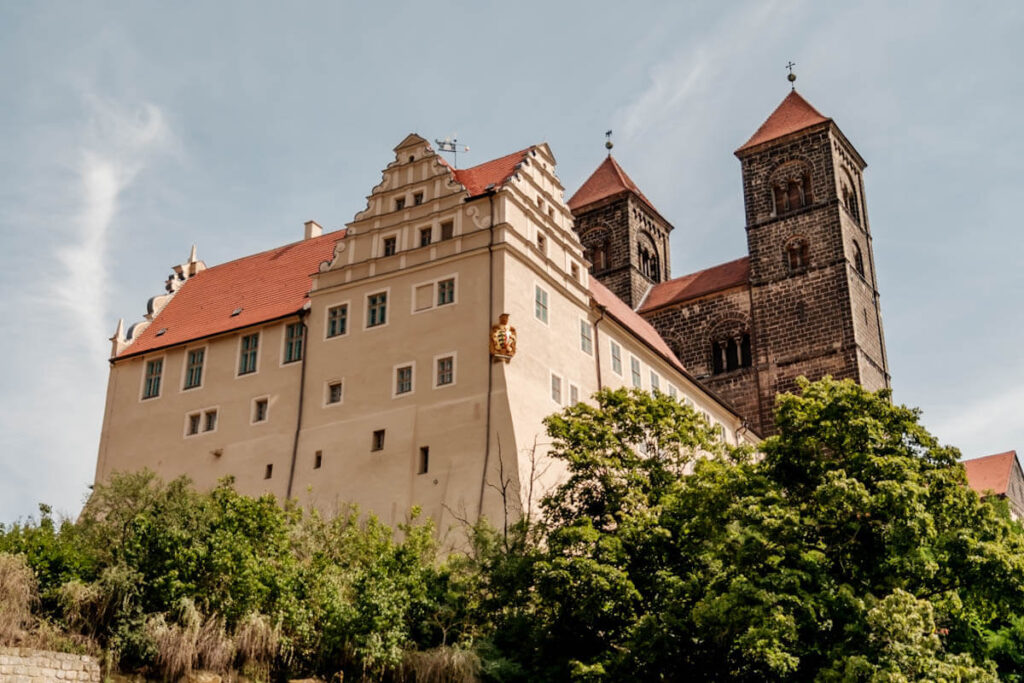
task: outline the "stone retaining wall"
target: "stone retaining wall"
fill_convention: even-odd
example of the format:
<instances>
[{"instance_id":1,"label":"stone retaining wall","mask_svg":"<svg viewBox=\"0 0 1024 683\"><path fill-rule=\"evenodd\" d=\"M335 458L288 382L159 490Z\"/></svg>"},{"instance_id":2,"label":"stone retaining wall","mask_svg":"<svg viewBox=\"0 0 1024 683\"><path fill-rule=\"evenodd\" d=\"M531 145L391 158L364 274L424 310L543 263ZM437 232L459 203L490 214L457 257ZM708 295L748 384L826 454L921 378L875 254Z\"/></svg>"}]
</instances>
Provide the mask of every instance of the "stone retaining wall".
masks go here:
<instances>
[{"instance_id":1,"label":"stone retaining wall","mask_svg":"<svg viewBox=\"0 0 1024 683\"><path fill-rule=\"evenodd\" d=\"M53 681L83 681L89 683L99 683L101 679L100 666L94 658L87 656L68 654L25 648L0 648L0 683L49 683Z\"/></svg>"}]
</instances>

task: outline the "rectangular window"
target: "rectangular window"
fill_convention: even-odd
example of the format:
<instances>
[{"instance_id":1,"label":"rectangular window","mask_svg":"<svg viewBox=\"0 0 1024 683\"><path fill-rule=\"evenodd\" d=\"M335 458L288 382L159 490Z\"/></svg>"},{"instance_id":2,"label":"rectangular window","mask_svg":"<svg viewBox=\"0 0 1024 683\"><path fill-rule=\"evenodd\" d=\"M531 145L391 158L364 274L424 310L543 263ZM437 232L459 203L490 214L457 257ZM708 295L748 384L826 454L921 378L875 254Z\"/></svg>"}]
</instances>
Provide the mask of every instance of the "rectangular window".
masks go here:
<instances>
[{"instance_id":1,"label":"rectangular window","mask_svg":"<svg viewBox=\"0 0 1024 683\"><path fill-rule=\"evenodd\" d=\"M203 366L205 353L205 349L195 349L187 352L186 371L184 385L184 389L194 388L201 385Z\"/></svg>"},{"instance_id":2,"label":"rectangular window","mask_svg":"<svg viewBox=\"0 0 1024 683\"><path fill-rule=\"evenodd\" d=\"M433 303L434 287L432 283L416 286L414 292L414 310L419 311L426 310L432 307Z\"/></svg>"},{"instance_id":3,"label":"rectangular window","mask_svg":"<svg viewBox=\"0 0 1024 683\"><path fill-rule=\"evenodd\" d=\"M591 326L587 320L580 320L580 346L582 351L588 354L593 354L593 334Z\"/></svg>"},{"instance_id":4,"label":"rectangular window","mask_svg":"<svg viewBox=\"0 0 1024 683\"><path fill-rule=\"evenodd\" d=\"M283 359L283 363L289 363L301 360L303 351L303 347L305 332L305 325L301 322L287 325L285 331L285 345Z\"/></svg>"},{"instance_id":5,"label":"rectangular window","mask_svg":"<svg viewBox=\"0 0 1024 683\"><path fill-rule=\"evenodd\" d=\"M416 206L423 204L424 196L424 192L418 192L413 194L413 204Z\"/></svg>"},{"instance_id":6,"label":"rectangular window","mask_svg":"<svg viewBox=\"0 0 1024 683\"><path fill-rule=\"evenodd\" d=\"M328 309L328 322L327 337L333 337L346 334L347 330L347 304L335 306Z\"/></svg>"},{"instance_id":7,"label":"rectangular window","mask_svg":"<svg viewBox=\"0 0 1024 683\"><path fill-rule=\"evenodd\" d=\"M656 391L660 391L660 377L652 370L650 373L650 384L652 392Z\"/></svg>"},{"instance_id":8,"label":"rectangular window","mask_svg":"<svg viewBox=\"0 0 1024 683\"><path fill-rule=\"evenodd\" d=\"M326 402L328 404L336 404L342 402L343 392L343 384L339 381L327 383Z\"/></svg>"},{"instance_id":9,"label":"rectangular window","mask_svg":"<svg viewBox=\"0 0 1024 683\"><path fill-rule=\"evenodd\" d=\"M437 359L436 386L442 386L452 384L454 380L454 356L448 356Z\"/></svg>"},{"instance_id":10,"label":"rectangular window","mask_svg":"<svg viewBox=\"0 0 1024 683\"><path fill-rule=\"evenodd\" d=\"M424 474L428 472L429 466L429 447L425 446L419 449L419 456L417 470L417 474Z\"/></svg>"},{"instance_id":11,"label":"rectangular window","mask_svg":"<svg viewBox=\"0 0 1024 683\"><path fill-rule=\"evenodd\" d=\"M580 281L580 266L576 263L574 261L571 265L571 274L574 280Z\"/></svg>"},{"instance_id":12,"label":"rectangular window","mask_svg":"<svg viewBox=\"0 0 1024 683\"><path fill-rule=\"evenodd\" d=\"M271 479L273 472L273 464L267 464L265 468L265 472L264 479Z\"/></svg>"},{"instance_id":13,"label":"rectangular window","mask_svg":"<svg viewBox=\"0 0 1024 683\"><path fill-rule=\"evenodd\" d=\"M395 198L395 210L401 210L405 208L405 197Z\"/></svg>"},{"instance_id":14,"label":"rectangular window","mask_svg":"<svg viewBox=\"0 0 1024 683\"><path fill-rule=\"evenodd\" d=\"M390 256L395 254L397 250L397 237L388 237L383 240L383 256Z\"/></svg>"},{"instance_id":15,"label":"rectangular window","mask_svg":"<svg viewBox=\"0 0 1024 683\"><path fill-rule=\"evenodd\" d=\"M441 240L447 240L453 238L454 224L451 220L446 222L442 222L440 226L441 230Z\"/></svg>"},{"instance_id":16,"label":"rectangular window","mask_svg":"<svg viewBox=\"0 0 1024 683\"><path fill-rule=\"evenodd\" d=\"M670 384L668 387L668 394L671 398L676 399L678 395L678 394L677 390L675 386Z\"/></svg>"},{"instance_id":17,"label":"rectangular window","mask_svg":"<svg viewBox=\"0 0 1024 683\"><path fill-rule=\"evenodd\" d=\"M186 434L191 436L199 433L201 422L201 413L195 413L189 415L187 419L187 425Z\"/></svg>"},{"instance_id":18,"label":"rectangular window","mask_svg":"<svg viewBox=\"0 0 1024 683\"><path fill-rule=\"evenodd\" d=\"M562 380L559 376L552 374L551 377L551 397L553 401L560 405L562 402Z\"/></svg>"},{"instance_id":19,"label":"rectangular window","mask_svg":"<svg viewBox=\"0 0 1024 683\"><path fill-rule=\"evenodd\" d=\"M631 363L632 385L636 388L642 388L642 383L640 361L635 357L631 357Z\"/></svg>"},{"instance_id":20,"label":"rectangular window","mask_svg":"<svg viewBox=\"0 0 1024 683\"><path fill-rule=\"evenodd\" d=\"M314 458L314 464L313 469L320 469L322 466L323 458L323 454L321 450L316 450Z\"/></svg>"},{"instance_id":21,"label":"rectangular window","mask_svg":"<svg viewBox=\"0 0 1024 683\"><path fill-rule=\"evenodd\" d=\"M455 279L448 279L438 282L437 289L437 305L439 306L453 303L455 296Z\"/></svg>"},{"instance_id":22,"label":"rectangular window","mask_svg":"<svg viewBox=\"0 0 1024 683\"><path fill-rule=\"evenodd\" d=\"M615 341L610 341L611 358L612 368L615 373L621 376L622 374L622 363L621 348Z\"/></svg>"},{"instance_id":23,"label":"rectangular window","mask_svg":"<svg viewBox=\"0 0 1024 683\"><path fill-rule=\"evenodd\" d=\"M432 240L432 228L427 227L420 230L420 245L421 247L430 245Z\"/></svg>"},{"instance_id":24,"label":"rectangular window","mask_svg":"<svg viewBox=\"0 0 1024 683\"><path fill-rule=\"evenodd\" d=\"M372 435L371 448L372 451L378 451L383 450L385 439L385 430L381 429L382 430L375 430Z\"/></svg>"},{"instance_id":25,"label":"rectangular window","mask_svg":"<svg viewBox=\"0 0 1024 683\"><path fill-rule=\"evenodd\" d=\"M536 238L536 243L537 247L541 252L542 254L546 254L546 237L542 233L538 232Z\"/></svg>"},{"instance_id":26,"label":"rectangular window","mask_svg":"<svg viewBox=\"0 0 1024 683\"><path fill-rule=\"evenodd\" d=\"M387 295L386 291L381 293L370 295L367 300L368 301L367 310L367 327L372 327L386 324Z\"/></svg>"},{"instance_id":27,"label":"rectangular window","mask_svg":"<svg viewBox=\"0 0 1024 683\"><path fill-rule=\"evenodd\" d=\"M545 323L548 323L548 292L539 286L535 286L535 317Z\"/></svg>"},{"instance_id":28,"label":"rectangular window","mask_svg":"<svg viewBox=\"0 0 1024 683\"><path fill-rule=\"evenodd\" d=\"M413 368L411 365L397 368L396 372L395 389L395 394L402 394L411 392L413 387Z\"/></svg>"},{"instance_id":29,"label":"rectangular window","mask_svg":"<svg viewBox=\"0 0 1024 683\"><path fill-rule=\"evenodd\" d=\"M570 404L573 405L577 404L579 401L579 388L573 384L569 384L569 392Z\"/></svg>"},{"instance_id":30,"label":"rectangular window","mask_svg":"<svg viewBox=\"0 0 1024 683\"><path fill-rule=\"evenodd\" d=\"M254 402L253 415L252 421L255 423L266 421L268 416L269 400L264 398L265 399L258 399Z\"/></svg>"},{"instance_id":31,"label":"rectangular window","mask_svg":"<svg viewBox=\"0 0 1024 683\"><path fill-rule=\"evenodd\" d=\"M163 363L163 358L152 360L146 362L145 371L143 395L143 399L158 397L160 394L160 388Z\"/></svg>"},{"instance_id":32,"label":"rectangular window","mask_svg":"<svg viewBox=\"0 0 1024 683\"><path fill-rule=\"evenodd\" d=\"M209 410L204 413L204 431L208 432L216 429L218 415L216 410Z\"/></svg>"},{"instance_id":33,"label":"rectangular window","mask_svg":"<svg viewBox=\"0 0 1024 683\"><path fill-rule=\"evenodd\" d=\"M259 333L244 336L241 338L239 364L239 375L249 374L255 372L257 367L257 355L258 351Z\"/></svg>"}]
</instances>

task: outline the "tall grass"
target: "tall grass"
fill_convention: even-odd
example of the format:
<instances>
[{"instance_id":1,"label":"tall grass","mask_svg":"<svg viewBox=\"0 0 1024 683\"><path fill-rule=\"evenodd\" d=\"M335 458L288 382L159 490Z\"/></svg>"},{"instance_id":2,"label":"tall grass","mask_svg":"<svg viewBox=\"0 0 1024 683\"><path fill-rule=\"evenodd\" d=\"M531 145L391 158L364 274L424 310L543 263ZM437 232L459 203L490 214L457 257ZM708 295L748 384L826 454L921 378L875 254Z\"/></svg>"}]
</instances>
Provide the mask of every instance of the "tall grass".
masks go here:
<instances>
[{"instance_id":1,"label":"tall grass","mask_svg":"<svg viewBox=\"0 0 1024 683\"><path fill-rule=\"evenodd\" d=\"M32 607L37 599L37 586L34 574L23 556L3 553L0 557L0 645L14 645L19 643L26 637L26 633L32 624Z\"/></svg>"}]
</instances>

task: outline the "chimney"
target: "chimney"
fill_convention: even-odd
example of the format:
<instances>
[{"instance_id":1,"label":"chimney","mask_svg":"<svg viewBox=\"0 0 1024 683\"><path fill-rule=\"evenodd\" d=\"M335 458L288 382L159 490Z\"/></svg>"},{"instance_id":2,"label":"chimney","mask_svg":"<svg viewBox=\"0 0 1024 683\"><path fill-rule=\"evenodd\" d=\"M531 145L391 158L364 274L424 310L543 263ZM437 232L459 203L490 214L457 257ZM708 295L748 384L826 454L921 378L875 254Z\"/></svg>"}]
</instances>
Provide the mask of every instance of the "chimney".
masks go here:
<instances>
[{"instance_id":1,"label":"chimney","mask_svg":"<svg viewBox=\"0 0 1024 683\"><path fill-rule=\"evenodd\" d=\"M307 240L323 235L323 229L319 224L311 220L304 223L305 228L304 239Z\"/></svg>"}]
</instances>

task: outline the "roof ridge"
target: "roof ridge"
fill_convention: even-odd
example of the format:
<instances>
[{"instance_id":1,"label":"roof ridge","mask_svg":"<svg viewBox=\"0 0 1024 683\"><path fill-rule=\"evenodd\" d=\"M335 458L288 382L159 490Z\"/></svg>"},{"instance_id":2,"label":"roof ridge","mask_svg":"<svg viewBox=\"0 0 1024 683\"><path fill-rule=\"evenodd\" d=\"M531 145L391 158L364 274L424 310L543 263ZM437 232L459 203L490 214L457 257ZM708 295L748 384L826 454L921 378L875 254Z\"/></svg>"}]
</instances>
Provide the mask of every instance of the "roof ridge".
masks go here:
<instances>
[{"instance_id":1,"label":"roof ridge","mask_svg":"<svg viewBox=\"0 0 1024 683\"><path fill-rule=\"evenodd\" d=\"M305 239L301 239L281 245L253 253L206 267L203 272L229 265L251 258L257 257L266 254L297 245L322 240L338 233L347 233L348 228L344 227L322 235ZM338 237L345 237L343 235Z\"/></svg>"}]
</instances>

